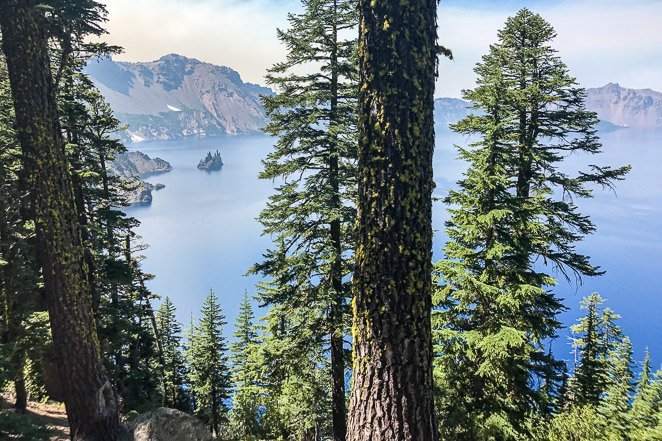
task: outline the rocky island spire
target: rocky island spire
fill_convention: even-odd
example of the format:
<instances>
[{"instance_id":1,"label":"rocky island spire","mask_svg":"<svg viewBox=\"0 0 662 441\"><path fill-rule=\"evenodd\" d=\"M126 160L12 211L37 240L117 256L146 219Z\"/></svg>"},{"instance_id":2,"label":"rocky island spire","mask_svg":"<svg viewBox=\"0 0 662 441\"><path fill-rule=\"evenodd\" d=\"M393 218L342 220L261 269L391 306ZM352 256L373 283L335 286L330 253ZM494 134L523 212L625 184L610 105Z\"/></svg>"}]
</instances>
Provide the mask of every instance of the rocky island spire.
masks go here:
<instances>
[{"instance_id":1,"label":"rocky island spire","mask_svg":"<svg viewBox=\"0 0 662 441\"><path fill-rule=\"evenodd\" d=\"M210 150L206 157L200 160L199 165L198 163L197 168L202 170L213 171L220 170L224 166L222 159L218 150L212 154Z\"/></svg>"}]
</instances>

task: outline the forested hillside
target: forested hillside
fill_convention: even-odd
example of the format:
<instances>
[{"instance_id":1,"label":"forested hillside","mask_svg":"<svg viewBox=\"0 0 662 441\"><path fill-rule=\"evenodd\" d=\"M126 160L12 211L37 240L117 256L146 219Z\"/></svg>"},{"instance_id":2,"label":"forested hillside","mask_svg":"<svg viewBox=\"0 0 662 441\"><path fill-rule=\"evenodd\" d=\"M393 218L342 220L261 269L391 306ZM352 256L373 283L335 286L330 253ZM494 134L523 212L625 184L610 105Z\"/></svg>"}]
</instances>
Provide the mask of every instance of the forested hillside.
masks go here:
<instances>
[{"instance_id":1,"label":"forested hillside","mask_svg":"<svg viewBox=\"0 0 662 441\"><path fill-rule=\"evenodd\" d=\"M567 305L557 289L561 281L580 288L582 280L603 275L599 255L587 256L582 244L598 227L577 201L617 188L631 170L629 164L604 164L598 128L600 119L640 109L647 125L657 99L618 89L623 104L613 103L610 113L594 113L589 103L607 105L579 84L555 49L556 30L540 15L524 7L509 17L475 69L476 85L459 99L433 99L438 67L454 54L437 41L437 1L304 0L277 35L287 54L265 74L271 90L243 83L236 72L172 54L146 65L108 62L121 49L97 41L104 38L107 12L103 4L90 0L58 1L0 0L0 307L0 385L15 411L0 405L0 439L49 439L51 432L29 412L36 401L64 402L72 440L381 441L662 440L662 377L647 351L644 360L634 360L632 343L619 325L620 317L597 292L586 296L571 334L572 362L554 353ZM172 169L168 162L126 149L120 140L123 117L140 120L134 135L159 138L197 134L250 132L262 127L274 140L258 178L275 184L256 221L272 242L247 272L261 278L254 291L242 293L239 315L228 324L222 299L213 288L190 296L205 296L199 312L180 324L176 305L167 295L161 298L151 291L142 253L147 246L137 234L138 220L126 214L136 177ZM446 126L465 141L455 147L466 168L460 180L443 198L446 237L441 260L433 262L433 158L436 137L447 134ZM222 155L210 151L197 167L222 173ZM584 155L592 164L571 172L565 166L570 155ZM161 130L173 114L173 133Z\"/></svg>"}]
</instances>

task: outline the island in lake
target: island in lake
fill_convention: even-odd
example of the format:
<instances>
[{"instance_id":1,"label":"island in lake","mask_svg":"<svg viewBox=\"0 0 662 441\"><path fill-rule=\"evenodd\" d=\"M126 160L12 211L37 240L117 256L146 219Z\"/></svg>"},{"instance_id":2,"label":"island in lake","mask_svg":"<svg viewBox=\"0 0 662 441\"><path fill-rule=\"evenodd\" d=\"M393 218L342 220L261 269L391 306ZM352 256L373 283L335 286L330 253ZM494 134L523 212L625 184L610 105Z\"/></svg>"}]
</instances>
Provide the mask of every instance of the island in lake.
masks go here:
<instances>
[{"instance_id":1,"label":"island in lake","mask_svg":"<svg viewBox=\"0 0 662 441\"><path fill-rule=\"evenodd\" d=\"M220 170L224 166L222 159L218 150L212 154L210 150L206 157L200 160L199 165L198 163L197 168L202 170L213 171Z\"/></svg>"},{"instance_id":2,"label":"island in lake","mask_svg":"<svg viewBox=\"0 0 662 441\"><path fill-rule=\"evenodd\" d=\"M166 161L159 158L151 158L147 155L138 151L132 151L116 155L114 160L107 162L106 166L111 173L127 181L135 183L126 191L127 202L132 205L149 205L152 201L152 192L166 187L161 183L153 184L144 181L141 179L151 175L165 173L171 171L173 167Z\"/></svg>"}]
</instances>

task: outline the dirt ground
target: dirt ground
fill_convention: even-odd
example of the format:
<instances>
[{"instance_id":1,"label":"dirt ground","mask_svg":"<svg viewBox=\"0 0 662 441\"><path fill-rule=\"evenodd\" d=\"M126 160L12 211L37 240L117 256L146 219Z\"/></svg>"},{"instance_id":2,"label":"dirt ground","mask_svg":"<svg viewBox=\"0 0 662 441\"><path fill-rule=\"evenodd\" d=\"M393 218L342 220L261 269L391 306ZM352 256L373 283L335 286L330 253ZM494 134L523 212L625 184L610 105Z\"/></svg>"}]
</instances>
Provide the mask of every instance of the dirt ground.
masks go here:
<instances>
[{"instance_id":1,"label":"dirt ground","mask_svg":"<svg viewBox=\"0 0 662 441\"><path fill-rule=\"evenodd\" d=\"M64 405L60 403L49 403L29 402L27 413L19 417L25 421L27 428L35 424L45 426L53 431L54 435L49 438L50 441L66 441L70 439L67 418ZM19 416L16 411L12 406L14 399L13 395L5 392L0 395L0 414L11 415ZM0 440L4 436L0 433Z\"/></svg>"}]
</instances>

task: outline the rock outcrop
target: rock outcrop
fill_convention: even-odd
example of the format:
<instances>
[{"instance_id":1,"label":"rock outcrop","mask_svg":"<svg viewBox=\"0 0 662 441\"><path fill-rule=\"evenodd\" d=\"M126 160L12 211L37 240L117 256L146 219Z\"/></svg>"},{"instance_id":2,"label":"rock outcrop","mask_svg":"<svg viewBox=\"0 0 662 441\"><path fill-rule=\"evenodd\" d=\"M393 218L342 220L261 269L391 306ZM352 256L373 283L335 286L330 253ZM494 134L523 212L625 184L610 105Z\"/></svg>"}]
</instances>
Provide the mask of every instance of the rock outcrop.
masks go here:
<instances>
[{"instance_id":1,"label":"rock outcrop","mask_svg":"<svg viewBox=\"0 0 662 441\"><path fill-rule=\"evenodd\" d=\"M172 166L166 161L160 158L151 158L147 155L138 151L131 151L119 155L112 161L106 163L109 172L126 180L136 182L134 188L126 193L127 202L132 205L147 205L151 204L153 197L152 192L166 187L162 184L153 184L143 181L142 178L152 175L168 172L172 170Z\"/></svg>"},{"instance_id":2,"label":"rock outcrop","mask_svg":"<svg viewBox=\"0 0 662 441\"><path fill-rule=\"evenodd\" d=\"M126 197L126 201L131 205L149 205L153 202L153 197L152 193L155 189L154 185L144 181L139 181L135 190L127 192Z\"/></svg>"},{"instance_id":3,"label":"rock outcrop","mask_svg":"<svg viewBox=\"0 0 662 441\"><path fill-rule=\"evenodd\" d=\"M107 164L108 169L114 174L128 179L138 177L146 177L150 175L158 174L168 172L172 170L172 166L166 161L157 157L151 158L144 153L137 151L131 151L117 155L115 159Z\"/></svg>"},{"instance_id":4,"label":"rock outcrop","mask_svg":"<svg viewBox=\"0 0 662 441\"><path fill-rule=\"evenodd\" d=\"M199 169L209 171L214 171L221 170L224 165L218 149L213 155L210 151L205 158L201 159L197 167Z\"/></svg>"},{"instance_id":5,"label":"rock outcrop","mask_svg":"<svg viewBox=\"0 0 662 441\"><path fill-rule=\"evenodd\" d=\"M158 408L137 417L129 424L129 434L126 441L212 441L211 433L199 419L178 410L166 408Z\"/></svg>"}]
</instances>

